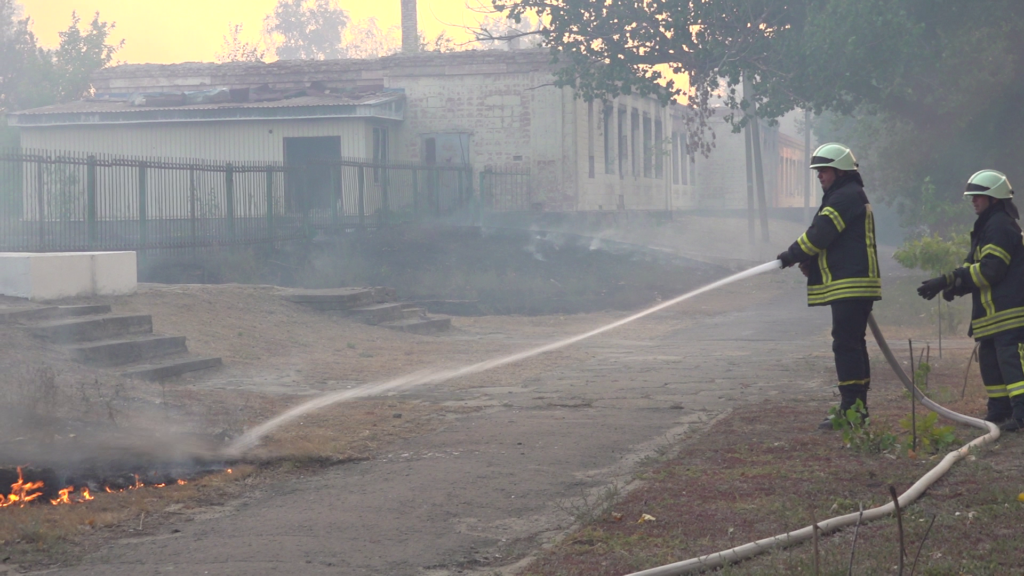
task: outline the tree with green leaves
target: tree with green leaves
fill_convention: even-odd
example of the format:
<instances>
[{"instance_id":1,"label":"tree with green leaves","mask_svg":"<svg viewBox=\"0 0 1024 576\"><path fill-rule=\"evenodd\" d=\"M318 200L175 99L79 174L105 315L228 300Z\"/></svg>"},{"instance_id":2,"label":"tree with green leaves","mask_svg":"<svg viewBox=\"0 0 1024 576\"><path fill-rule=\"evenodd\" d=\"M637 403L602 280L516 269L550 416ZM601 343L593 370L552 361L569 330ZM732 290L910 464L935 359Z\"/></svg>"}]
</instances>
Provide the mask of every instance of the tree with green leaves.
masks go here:
<instances>
[{"instance_id":1,"label":"tree with green leaves","mask_svg":"<svg viewBox=\"0 0 1024 576\"><path fill-rule=\"evenodd\" d=\"M51 53L55 78L55 97L57 102L66 102L80 99L90 94L91 90L90 78L94 72L110 64L115 54L124 44L124 40L114 45L108 43L109 37L116 24L102 21L98 12L95 13L87 29L83 32L80 27L81 20L76 12L72 12L72 23L65 31L59 33L60 42L58 48Z\"/></svg>"},{"instance_id":2,"label":"tree with green leaves","mask_svg":"<svg viewBox=\"0 0 1024 576\"><path fill-rule=\"evenodd\" d=\"M273 12L264 18L264 34L268 45L272 47L278 59L295 59L318 60L343 58L347 55L343 43L344 30L349 23L349 14L339 6L337 0L279 0Z\"/></svg>"},{"instance_id":3,"label":"tree with green leaves","mask_svg":"<svg viewBox=\"0 0 1024 576\"><path fill-rule=\"evenodd\" d=\"M102 20L97 12L87 28L83 31L78 13L72 12L71 25L59 34L60 42L56 49L41 48L31 30L31 19L23 16L22 6L13 0L0 0L0 115L8 112L76 100L88 95L91 91L90 78L92 73L110 64L115 54L125 42L110 44L109 39L115 25ZM7 128L5 121L0 129L0 146L17 146L17 132Z\"/></svg>"},{"instance_id":4,"label":"tree with green leaves","mask_svg":"<svg viewBox=\"0 0 1024 576\"><path fill-rule=\"evenodd\" d=\"M266 50L262 47L260 42L250 42L242 39L243 24L230 23L228 33L224 35L222 45L215 57L217 62L262 62L266 54Z\"/></svg>"},{"instance_id":5,"label":"tree with green leaves","mask_svg":"<svg viewBox=\"0 0 1024 576\"><path fill-rule=\"evenodd\" d=\"M738 128L747 122L738 112L748 105L736 88L748 77L754 90L745 97L756 102L758 115L771 120L798 108L842 118L856 117L846 131L825 131L824 136L843 136L843 142L856 149L861 163L875 177L871 187L889 201L915 203L928 176L946 200L967 175L982 167L1010 169L1024 164L1024 131L1006 128L1024 124L1024 13L1024 4L1018 0L652 0L619 2L580 0L495 0L494 8L517 21L534 14L544 23L538 33L562 67L557 76L557 85L573 87L585 100L634 93L662 98L683 97L695 108L693 135L708 152L707 119L720 96L729 109L726 119ZM686 75L690 86L675 85L664 72ZM874 128L860 138L851 137L868 124Z\"/></svg>"},{"instance_id":6,"label":"tree with green leaves","mask_svg":"<svg viewBox=\"0 0 1024 576\"><path fill-rule=\"evenodd\" d=\"M52 60L48 52L37 45L37 40L30 28L31 20L23 16L22 6L12 0L0 0L0 112L27 108L52 101L52 89L53 73Z\"/></svg>"},{"instance_id":7,"label":"tree with green leaves","mask_svg":"<svg viewBox=\"0 0 1024 576\"><path fill-rule=\"evenodd\" d=\"M401 49L401 30L399 26L395 25L385 28L380 27L376 18L371 17L351 24L346 28L344 42L345 50L349 58L376 58L398 53Z\"/></svg>"}]
</instances>

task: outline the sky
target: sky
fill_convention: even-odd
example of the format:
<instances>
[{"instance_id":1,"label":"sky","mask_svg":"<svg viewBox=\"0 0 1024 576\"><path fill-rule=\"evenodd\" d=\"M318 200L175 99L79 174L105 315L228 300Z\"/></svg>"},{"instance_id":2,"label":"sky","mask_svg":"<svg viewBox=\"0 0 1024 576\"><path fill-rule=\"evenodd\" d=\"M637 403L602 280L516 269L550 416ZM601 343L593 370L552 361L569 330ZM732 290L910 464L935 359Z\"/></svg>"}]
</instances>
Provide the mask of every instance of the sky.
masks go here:
<instances>
[{"instance_id":1,"label":"sky","mask_svg":"<svg viewBox=\"0 0 1024 576\"><path fill-rule=\"evenodd\" d=\"M258 39L264 16L273 10L277 0L21 0L25 14L33 19L32 29L43 46L54 47L59 43L58 34L70 25L72 11L77 11L86 25L98 10L102 20L116 22L116 28L112 35L113 41L126 40L125 45L115 58L126 63L167 63L191 61L213 61L232 22L244 26L243 39L252 41ZM473 26L481 16L466 6L480 6L479 0L418 0L418 20L421 33L431 39L444 30L460 42L470 38L462 26ZM375 17L382 29L400 23L400 0L340 0L339 4L355 21Z\"/></svg>"}]
</instances>

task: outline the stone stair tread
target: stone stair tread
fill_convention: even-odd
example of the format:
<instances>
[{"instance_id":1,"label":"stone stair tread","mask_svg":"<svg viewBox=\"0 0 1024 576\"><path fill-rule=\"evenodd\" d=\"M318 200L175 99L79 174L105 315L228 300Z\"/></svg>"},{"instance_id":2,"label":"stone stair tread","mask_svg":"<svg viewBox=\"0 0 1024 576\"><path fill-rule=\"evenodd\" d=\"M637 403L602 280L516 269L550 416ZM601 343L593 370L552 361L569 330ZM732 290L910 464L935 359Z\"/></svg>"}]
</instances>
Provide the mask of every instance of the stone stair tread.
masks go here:
<instances>
[{"instance_id":1,"label":"stone stair tread","mask_svg":"<svg viewBox=\"0 0 1024 576\"><path fill-rule=\"evenodd\" d=\"M408 318L382 323L379 326L391 329L420 334L430 334L449 330L451 326L451 317L442 317L412 318Z\"/></svg>"},{"instance_id":2,"label":"stone stair tread","mask_svg":"<svg viewBox=\"0 0 1024 576\"><path fill-rule=\"evenodd\" d=\"M123 366L136 362L168 357L172 355L187 353L186 338L182 336L165 336L143 335L138 337L122 339L98 341L65 347L72 358L82 363L99 366Z\"/></svg>"},{"instance_id":3,"label":"stone stair tread","mask_svg":"<svg viewBox=\"0 0 1024 576\"><path fill-rule=\"evenodd\" d=\"M146 380L162 380L189 372L222 366L222 359L218 357L187 357L163 362L134 366L130 369L120 373L127 378Z\"/></svg>"},{"instance_id":4,"label":"stone stair tread","mask_svg":"<svg viewBox=\"0 0 1024 576\"><path fill-rule=\"evenodd\" d=\"M30 333L36 337L57 344L70 344L91 341L120 338L135 334L145 334L152 333L152 319L150 315L128 314L121 314L58 320L34 324L29 326Z\"/></svg>"},{"instance_id":5,"label":"stone stair tread","mask_svg":"<svg viewBox=\"0 0 1024 576\"><path fill-rule=\"evenodd\" d=\"M60 319L34 324L31 328L49 328L61 326L71 326L84 325L92 323L100 323L120 319L149 317L151 315L141 314L111 314L92 318L82 318Z\"/></svg>"},{"instance_id":6,"label":"stone stair tread","mask_svg":"<svg viewBox=\"0 0 1024 576\"><path fill-rule=\"evenodd\" d=\"M0 324L9 323L19 323L48 321L93 315L106 314L111 312L111 305L67 305L63 306L33 306L10 308L0 308Z\"/></svg>"},{"instance_id":7,"label":"stone stair tread","mask_svg":"<svg viewBox=\"0 0 1024 576\"><path fill-rule=\"evenodd\" d=\"M14 323L37 319L48 319L60 308L56 306L25 306L0 309L0 323Z\"/></svg>"},{"instance_id":8,"label":"stone stair tread","mask_svg":"<svg viewBox=\"0 0 1024 576\"><path fill-rule=\"evenodd\" d=\"M317 302L350 299L365 295L366 296L372 296L374 291L370 288L333 288L331 289L313 289L291 290L286 292L281 296L286 300L299 303L306 302Z\"/></svg>"},{"instance_id":9,"label":"stone stair tread","mask_svg":"<svg viewBox=\"0 0 1024 576\"><path fill-rule=\"evenodd\" d=\"M315 289L291 289L282 293L282 299L307 307L322 311L335 310L351 310L357 307L365 306L376 303L391 302L395 300L395 290L384 287L347 287L343 288Z\"/></svg>"},{"instance_id":10,"label":"stone stair tread","mask_svg":"<svg viewBox=\"0 0 1024 576\"><path fill-rule=\"evenodd\" d=\"M83 350L99 348L119 344L141 342L158 341L185 338L181 336L156 335L152 334L141 334L135 337L98 340L75 344L65 345L65 348L69 350Z\"/></svg>"},{"instance_id":11,"label":"stone stair tread","mask_svg":"<svg viewBox=\"0 0 1024 576\"><path fill-rule=\"evenodd\" d=\"M386 303L379 303L350 309L350 312L366 312L384 310L403 309L402 303L392 302L388 302Z\"/></svg>"},{"instance_id":12,"label":"stone stair tread","mask_svg":"<svg viewBox=\"0 0 1024 576\"><path fill-rule=\"evenodd\" d=\"M83 305L64 305L58 306L58 316L68 317L87 316L92 315L109 314L112 310L111 305L107 304L87 304Z\"/></svg>"}]
</instances>

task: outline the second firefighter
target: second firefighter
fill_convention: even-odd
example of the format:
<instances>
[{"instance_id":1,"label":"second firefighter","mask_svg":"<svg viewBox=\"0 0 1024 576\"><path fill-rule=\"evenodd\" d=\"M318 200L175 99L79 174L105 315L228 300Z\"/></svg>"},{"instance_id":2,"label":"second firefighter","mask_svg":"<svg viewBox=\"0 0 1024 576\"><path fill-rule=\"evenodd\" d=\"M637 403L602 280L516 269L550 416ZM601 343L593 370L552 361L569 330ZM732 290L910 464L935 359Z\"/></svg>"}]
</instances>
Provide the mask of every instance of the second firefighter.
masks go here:
<instances>
[{"instance_id":1,"label":"second firefighter","mask_svg":"<svg viewBox=\"0 0 1024 576\"><path fill-rule=\"evenodd\" d=\"M870 367L865 338L868 319L875 301L881 299L881 283L876 249L874 219L854 155L846 145L833 143L820 146L813 154L810 168L815 169L824 194L821 205L808 229L785 251L777 256L784 268L798 264L807 277L808 306L830 306L832 314L832 344L841 400L839 408L844 413L861 401L867 417L867 393L870 387ZM818 427L822 429L833 429L832 419L826 418Z\"/></svg>"}]
</instances>

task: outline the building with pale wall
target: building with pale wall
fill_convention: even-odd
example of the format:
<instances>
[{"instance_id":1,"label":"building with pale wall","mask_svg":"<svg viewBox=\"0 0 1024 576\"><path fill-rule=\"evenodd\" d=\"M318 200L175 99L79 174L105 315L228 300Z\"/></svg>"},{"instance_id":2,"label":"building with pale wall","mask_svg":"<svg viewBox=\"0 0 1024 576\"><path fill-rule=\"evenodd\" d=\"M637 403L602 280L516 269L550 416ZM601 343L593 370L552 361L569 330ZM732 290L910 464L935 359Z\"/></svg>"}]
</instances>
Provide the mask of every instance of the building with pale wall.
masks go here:
<instances>
[{"instance_id":1,"label":"building with pale wall","mask_svg":"<svg viewBox=\"0 0 1024 576\"><path fill-rule=\"evenodd\" d=\"M575 97L571 89L554 87L550 54L544 50L491 50L446 53L420 52L370 60L280 61L269 63L201 63L124 65L102 70L93 79L96 96L90 100L23 111L9 116L9 123L20 128L22 148L203 161L301 163L307 160L338 158L367 159L375 162L471 166L476 176L483 172L529 172L531 210L682 210L702 207L743 208L746 204L743 138L724 137L728 127L719 128L718 148L708 160L687 153L685 130L686 107L676 104L664 107L653 99L631 96L589 103ZM765 167L774 206L791 206L787 180L793 159L806 157L798 141L765 129Z\"/></svg>"}]
</instances>

